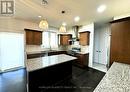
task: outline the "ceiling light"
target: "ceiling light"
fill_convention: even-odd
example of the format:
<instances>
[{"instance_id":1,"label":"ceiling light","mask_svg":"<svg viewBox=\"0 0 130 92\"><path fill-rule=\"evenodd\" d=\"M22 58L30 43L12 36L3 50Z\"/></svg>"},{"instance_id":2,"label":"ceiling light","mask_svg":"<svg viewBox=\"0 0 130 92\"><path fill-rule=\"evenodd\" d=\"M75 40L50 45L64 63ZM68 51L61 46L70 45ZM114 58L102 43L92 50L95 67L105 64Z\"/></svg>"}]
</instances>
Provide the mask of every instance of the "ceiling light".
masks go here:
<instances>
[{"instance_id":1,"label":"ceiling light","mask_svg":"<svg viewBox=\"0 0 130 92\"><path fill-rule=\"evenodd\" d=\"M68 25L64 22L61 24L64 26Z\"/></svg>"},{"instance_id":2,"label":"ceiling light","mask_svg":"<svg viewBox=\"0 0 130 92\"><path fill-rule=\"evenodd\" d=\"M44 29L42 30L47 30L48 28L48 22L45 20L41 20L39 24L39 28Z\"/></svg>"},{"instance_id":3,"label":"ceiling light","mask_svg":"<svg viewBox=\"0 0 130 92\"><path fill-rule=\"evenodd\" d=\"M40 18L43 16L38 16Z\"/></svg>"},{"instance_id":4,"label":"ceiling light","mask_svg":"<svg viewBox=\"0 0 130 92\"><path fill-rule=\"evenodd\" d=\"M106 7L106 5L101 5L97 8L97 12L101 13L105 11Z\"/></svg>"},{"instance_id":5,"label":"ceiling light","mask_svg":"<svg viewBox=\"0 0 130 92\"><path fill-rule=\"evenodd\" d=\"M80 19L79 15L78 17L77 15L74 19L75 22L78 22Z\"/></svg>"}]
</instances>

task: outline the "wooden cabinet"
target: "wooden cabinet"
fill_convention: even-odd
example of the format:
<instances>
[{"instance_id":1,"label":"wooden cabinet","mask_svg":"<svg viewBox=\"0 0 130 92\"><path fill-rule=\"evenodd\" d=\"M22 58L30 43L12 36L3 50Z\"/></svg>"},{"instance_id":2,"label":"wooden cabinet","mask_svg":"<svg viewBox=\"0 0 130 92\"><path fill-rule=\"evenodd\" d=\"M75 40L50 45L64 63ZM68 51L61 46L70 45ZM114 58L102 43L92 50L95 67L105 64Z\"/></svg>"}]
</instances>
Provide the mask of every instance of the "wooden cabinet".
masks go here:
<instances>
[{"instance_id":1,"label":"wooden cabinet","mask_svg":"<svg viewBox=\"0 0 130 92\"><path fill-rule=\"evenodd\" d=\"M34 35L33 43L36 45L41 45L42 43L42 32L38 32L34 31L33 33L34 33L33 37Z\"/></svg>"},{"instance_id":2,"label":"wooden cabinet","mask_svg":"<svg viewBox=\"0 0 130 92\"><path fill-rule=\"evenodd\" d=\"M84 68L84 67L88 66L89 56L88 52L87 54L82 54L76 53L74 56L78 58L75 62L75 64L79 66Z\"/></svg>"},{"instance_id":3,"label":"wooden cabinet","mask_svg":"<svg viewBox=\"0 0 130 92\"><path fill-rule=\"evenodd\" d=\"M73 64L82 68L88 67L89 57L89 53L84 54L76 53L72 54L74 55L70 54L67 53L67 55L70 55L78 58L73 62Z\"/></svg>"},{"instance_id":4,"label":"wooden cabinet","mask_svg":"<svg viewBox=\"0 0 130 92\"><path fill-rule=\"evenodd\" d=\"M79 44L83 46L88 45L89 45L89 42L90 32L88 31L84 32L80 32L79 35L80 33L79 41L80 39Z\"/></svg>"},{"instance_id":5,"label":"wooden cabinet","mask_svg":"<svg viewBox=\"0 0 130 92\"><path fill-rule=\"evenodd\" d=\"M28 29L25 29L26 33L26 44L29 45L41 45L42 43L42 32L40 31Z\"/></svg>"},{"instance_id":6,"label":"wooden cabinet","mask_svg":"<svg viewBox=\"0 0 130 92\"><path fill-rule=\"evenodd\" d=\"M72 35L70 34L60 34L60 45L70 45L72 44L68 41L72 38Z\"/></svg>"},{"instance_id":7,"label":"wooden cabinet","mask_svg":"<svg viewBox=\"0 0 130 92\"><path fill-rule=\"evenodd\" d=\"M33 32L31 31L26 31L26 44L29 45L33 44Z\"/></svg>"},{"instance_id":8,"label":"wooden cabinet","mask_svg":"<svg viewBox=\"0 0 130 92\"><path fill-rule=\"evenodd\" d=\"M111 24L111 45L110 49L111 47L110 52L110 65L114 62L116 61L117 62L125 63L130 64L130 18L128 19L120 20L115 22Z\"/></svg>"}]
</instances>

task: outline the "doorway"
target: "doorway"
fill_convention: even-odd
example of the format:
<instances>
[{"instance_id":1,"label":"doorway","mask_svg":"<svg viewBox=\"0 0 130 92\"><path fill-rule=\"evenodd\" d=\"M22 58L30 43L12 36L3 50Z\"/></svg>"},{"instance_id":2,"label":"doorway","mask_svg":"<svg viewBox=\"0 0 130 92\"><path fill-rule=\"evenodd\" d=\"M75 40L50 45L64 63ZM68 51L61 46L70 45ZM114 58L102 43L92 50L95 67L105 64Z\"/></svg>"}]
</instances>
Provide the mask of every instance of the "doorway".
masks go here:
<instances>
[{"instance_id":1,"label":"doorway","mask_svg":"<svg viewBox=\"0 0 130 92\"><path fill-rule=\"evenodd\" d=\"M95 27L94 42L94 50L93 59L94 57L93 62L93 66L92 67L96 69L101 71L106 72L108 67L109 61L109 55L110 49L109 51L110 45L110 28L109 24L105 24L103 25L102 25Z\"/></svg>"}]
</instances>

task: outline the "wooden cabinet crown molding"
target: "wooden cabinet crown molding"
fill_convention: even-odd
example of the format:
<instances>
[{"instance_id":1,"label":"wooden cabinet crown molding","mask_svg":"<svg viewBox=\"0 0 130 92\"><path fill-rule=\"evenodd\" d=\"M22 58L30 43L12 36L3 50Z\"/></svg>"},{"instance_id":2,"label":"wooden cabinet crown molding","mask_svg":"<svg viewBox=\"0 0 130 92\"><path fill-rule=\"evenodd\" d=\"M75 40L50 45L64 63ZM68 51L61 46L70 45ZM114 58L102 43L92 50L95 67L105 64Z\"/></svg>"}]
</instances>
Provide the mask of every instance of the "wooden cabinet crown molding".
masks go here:
<instances>
[{"instance_id":1,"label":"wooden cabinet crown molding","mask_svg":"<svg viewBox=\"0 0 130 92\"><path fill-rule=\"evenodd\" d=\"M79 34L82 33L90 33L90 31L82 31L84 32L79 32Z\"/></svg>"},{"instance_id":2,"label":"wooden cabinet crown molding","mask_svg":"<svg viewBox=\"0 0 130 92\"><path fill-rule=\"evenodd\" d=\"M111 21L110 22L110 23L114 23L126 21L130 20L130 17L126 17L124 18L119 19Z\"/></svg>"},{"instance_id":3,"label":"wooden cabinet crown molding","mask_svg":"<svg viewBox=\"0 0 130 92\"><path fill-rule=\"evenodd\" d=\"M23 30L28 31L32 31L41 32L42 33L44 31L41 31L33 29L28 29L26 28Z\"/></svg>"}]
</instances>

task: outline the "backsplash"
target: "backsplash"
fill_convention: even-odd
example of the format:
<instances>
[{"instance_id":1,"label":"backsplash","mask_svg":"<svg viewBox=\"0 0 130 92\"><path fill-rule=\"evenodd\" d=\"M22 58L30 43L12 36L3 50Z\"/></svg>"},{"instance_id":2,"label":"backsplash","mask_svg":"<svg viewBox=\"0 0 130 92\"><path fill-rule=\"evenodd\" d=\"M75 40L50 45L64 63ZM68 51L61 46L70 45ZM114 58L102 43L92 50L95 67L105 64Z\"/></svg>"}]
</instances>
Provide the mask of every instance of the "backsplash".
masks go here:
<instances>
[{"instance_id":1,"label":"backsplash","mask_svg":"<svg viewBox=\"0 0 130 92\"><path fill-rule=\"evenodd\" d=\"M46 50L44 49L39 45L26 45L26 52L32 52L41 51Z\"/></svg>"},{"instance_id":2,"label":"backsplash","mask_svg":"<svg viewBox=\"0 0 130 92\"><path fill-rule=\"evenodd\" d=\"M42 46L38 45L26 45L26 50L27 54L29 52L34 52L43 51L50 50L50 48L43 48ZM58 46L58 48L51 48L51 50L67 50L72 49L70 47L72 46Z\"/></svg>"},{"instance_id":3,"label":"backsplash","mask_svg":"<svg viewBox=\"0 0 130 92\"><path fill-rule=\"evenodd\" d=\"M81 48L81 52L88 53L89 51L89 46L80 46Z\"/></svg>"},{"instance_id":4,"label":"backsplash","mask_svg":"<svg viewBox=\"0 0 130 92\"><path fill-rule=\"evenodd\" d=\"M52 48L51 50L63 50L67 51L68 50L73 50L71 49L75 47L76 49L76 47L79 48L81 48L81 52L86 53L90 52L89 51L89 46L73 45L68 45L70 46L58 46L58 48ZM32 52L36 52L41 51L50 50L49 48L43 48L42 46L38 45L26 45L26 51L27 53Z\"/></svg>"}]
</instances>

